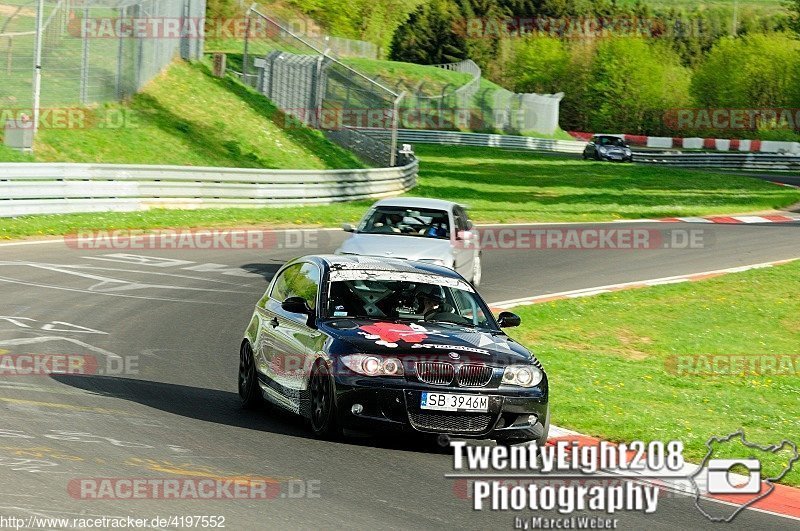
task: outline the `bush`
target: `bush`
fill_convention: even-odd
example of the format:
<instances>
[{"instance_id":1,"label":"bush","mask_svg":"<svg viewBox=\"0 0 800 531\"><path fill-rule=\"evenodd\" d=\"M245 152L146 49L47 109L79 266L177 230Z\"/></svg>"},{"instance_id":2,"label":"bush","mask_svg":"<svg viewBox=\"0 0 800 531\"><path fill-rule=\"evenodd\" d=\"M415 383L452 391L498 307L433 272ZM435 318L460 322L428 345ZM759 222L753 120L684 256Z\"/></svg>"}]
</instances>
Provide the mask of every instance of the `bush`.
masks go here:
<instances>
[{"instance_id":1,"label":"bush","mask_svg":"<svg viewBox=\"0 0 800 531\"><path fill-rule=\"evenodd\" d=\"M691 101L689 92L690 78L689 70L680 65L678 56L667 48L635 38L608 39L599 45L592 61L589 85L587 91L587 100L590 131L623 131L628 133L657 134L665 129L664 112L668 109L688 107Z\"/></svg>"},{"instance_id":2,"label":"bush","mask_svg":"<svg viewBox=\"0 0 800 531\"><path fill-rule=\"evenodd\" d=\"M702 107L746 108L783 107L800 107L800 42L785 34L756 34L738 38L727 38L722 40L712 49L707 58L698 68L693 78L691 89L697 104Z\"/></svg>"}]
</instances>

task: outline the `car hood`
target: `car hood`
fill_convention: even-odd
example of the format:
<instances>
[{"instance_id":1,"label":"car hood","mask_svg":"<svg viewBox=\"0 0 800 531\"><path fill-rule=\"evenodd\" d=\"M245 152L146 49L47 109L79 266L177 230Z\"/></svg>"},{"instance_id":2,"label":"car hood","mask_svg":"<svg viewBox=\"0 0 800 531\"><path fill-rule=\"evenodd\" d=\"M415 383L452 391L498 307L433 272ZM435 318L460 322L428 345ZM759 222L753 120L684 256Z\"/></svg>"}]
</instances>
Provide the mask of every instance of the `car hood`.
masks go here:
<instances>
[{"instance_id":1,"label":"car hood","mask_svg":"<svg viewBox=\"0 0 800 531\"><path fill-rule=\"evenodd\" d=\"M412 260L428 258L442 259L448 256L450 248L450 240L400 235L368 234L360 234L356 233L346 240L338 250L339 253L344 253L373 256L391 257Z\"/></svg>"},{"instance_id":2,"label":"car hood","mask_svg":"<svg viewBox=\"0 0 800 531\"><path fill-rule=\"evenodd\" d=\"M529 351L503 334L499 333L492 334L463 327L427 323L418 324L344 318L332 318L319 323L319 328L333 338L348 344L354 352L393 356L417 360L452 360L504 365L515 363L539 363Z\"/></svg>"}]
</instances>

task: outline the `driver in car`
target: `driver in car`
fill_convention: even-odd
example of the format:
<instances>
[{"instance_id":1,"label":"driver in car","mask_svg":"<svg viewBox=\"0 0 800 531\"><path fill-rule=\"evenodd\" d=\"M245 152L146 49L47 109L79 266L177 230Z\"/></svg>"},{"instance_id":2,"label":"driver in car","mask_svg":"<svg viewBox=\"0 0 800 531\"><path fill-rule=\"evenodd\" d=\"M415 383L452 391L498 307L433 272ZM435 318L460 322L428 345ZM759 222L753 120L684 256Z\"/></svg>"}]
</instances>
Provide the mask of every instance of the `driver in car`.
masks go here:
<instances>
[{"instance_id":1,"label":"driver in car","mask_svg":"<svg viewBox=\"0 0 800 531\"><path fill-rule=\"evenodd\" d=\"M400 226L401 221L402 223L403 217L399 214L395 213L391 213L384 216L384 220L383 224L379 229L380 232L391 233L398 233L402 232Z\"/></svg>"},{"instance_id":2,"label":"driver in car","mask_svg":"<svg viewBox=\"0 0 800 531\"><path fill-rule=\"evenodd\" d=\"M423 284L418 288L416 296L418 303L419 311L425 321L447 320L446 316L452 316L453 310L446 302L442 296L441 292L437 286L428 284Z\"/></svg>"}]
</instances>

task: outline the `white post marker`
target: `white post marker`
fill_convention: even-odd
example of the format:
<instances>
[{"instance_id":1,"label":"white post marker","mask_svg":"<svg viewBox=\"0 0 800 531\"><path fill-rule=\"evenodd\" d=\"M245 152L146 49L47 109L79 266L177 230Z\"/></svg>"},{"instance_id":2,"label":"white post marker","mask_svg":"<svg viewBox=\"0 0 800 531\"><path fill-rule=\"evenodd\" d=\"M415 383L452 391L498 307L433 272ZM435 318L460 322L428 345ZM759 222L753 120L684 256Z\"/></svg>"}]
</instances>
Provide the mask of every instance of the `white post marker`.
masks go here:
<instances>
[{"instance_id":1,"label":"white post marker","mask_svg":"<svg viewBox=\"0 0 800 531\"><path fill-rule=\"evenodd\" d=\"M34 73L33 94L33 130L34 140L38 129L40 109L41 75L41 70L43 30L44 0L38 0L35 29Z\"/></svg>"}]
</instances>

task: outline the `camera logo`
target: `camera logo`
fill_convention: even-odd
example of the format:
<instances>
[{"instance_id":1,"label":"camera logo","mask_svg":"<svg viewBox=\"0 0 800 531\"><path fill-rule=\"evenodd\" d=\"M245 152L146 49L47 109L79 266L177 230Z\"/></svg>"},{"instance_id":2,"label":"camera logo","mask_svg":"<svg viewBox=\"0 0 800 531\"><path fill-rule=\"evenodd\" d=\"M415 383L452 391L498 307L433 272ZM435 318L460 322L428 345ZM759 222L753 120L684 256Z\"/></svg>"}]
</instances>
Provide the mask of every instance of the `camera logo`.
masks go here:
<instances>
[{"instance_id":1,"label":"camera logo","mask_svg":"<svg viewBox=\"0 0 800 531\"><path fill-rule=\"evenodd\" d=\"M748 441L742 429L723 437L712 436L706 443L707 453L701 464L692 475L688 476L695 494L695 507L706 517L713 522L730 522L742 511L770 495L775 489L775 484L790 472L796 462L800 461L800 453L796 444L788 439L776 444L762 446ZM724 506L731 512L722 516L713 515L701 505L701 500L707 499L704 494L715 496L723 495L727 501L735 503ZM743 452L751 455L741 458L711 458L715 454L731 452ZM770 461L771 472L764 471L760 460L754 456L759 455L768 456L773 455Z\"/></svg>"},{"instance_id":2,"label":"camera logo","mask_svg":"<svg viewBox=\"0 0 800 531\"><path fill-rule=\"evenodd\" d=\"M755 494L760 492L761 486L761 463L756 459L711 459L708 463L707 491L711 494ZM735 468L741 466L750 473L746 478L746 482L742 483L739 475L733 472Z\"/></svg>"}]
</instances>

